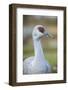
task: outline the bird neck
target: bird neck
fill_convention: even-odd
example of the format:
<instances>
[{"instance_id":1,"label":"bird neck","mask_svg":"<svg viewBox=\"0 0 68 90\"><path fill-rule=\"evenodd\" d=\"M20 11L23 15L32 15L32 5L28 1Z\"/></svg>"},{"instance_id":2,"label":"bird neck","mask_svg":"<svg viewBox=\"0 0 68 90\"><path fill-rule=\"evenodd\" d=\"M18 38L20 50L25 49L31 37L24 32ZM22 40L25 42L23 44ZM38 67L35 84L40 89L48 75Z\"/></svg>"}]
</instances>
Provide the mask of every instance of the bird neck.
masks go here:
<instances>
[{"instance_id":1,"label":"bird neck","mask_svg":"<svg viewBox=\"0 0 68 90\"><path fill-rule=\"evenodd\" d=\"M35 54L35 60L38 60L36 59L40 60L44 60L44 56L41 44L40 40L33 40L34 42L34 48L35 52L34 50Z\"/></svg>"}]
</instances>

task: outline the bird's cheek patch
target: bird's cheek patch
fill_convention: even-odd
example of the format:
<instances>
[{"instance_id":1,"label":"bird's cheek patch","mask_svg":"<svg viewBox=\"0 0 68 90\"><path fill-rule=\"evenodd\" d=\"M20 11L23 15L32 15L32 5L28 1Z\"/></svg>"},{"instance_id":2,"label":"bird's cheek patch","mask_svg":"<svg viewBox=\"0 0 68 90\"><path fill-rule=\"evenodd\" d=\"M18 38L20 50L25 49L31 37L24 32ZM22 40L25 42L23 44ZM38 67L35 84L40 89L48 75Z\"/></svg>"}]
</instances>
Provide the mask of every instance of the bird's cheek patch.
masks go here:
<instances>
[{"instance_id":1,"label":"bird's cheek patch","mask_svg":"<svg viewBox=\"0 0 68 90\"><path fill-rule=\"evenodd\" d=\"M38 27L38 30L42 33L44 33L45 29L42 27Z\"/></svg>"}]
</instances>

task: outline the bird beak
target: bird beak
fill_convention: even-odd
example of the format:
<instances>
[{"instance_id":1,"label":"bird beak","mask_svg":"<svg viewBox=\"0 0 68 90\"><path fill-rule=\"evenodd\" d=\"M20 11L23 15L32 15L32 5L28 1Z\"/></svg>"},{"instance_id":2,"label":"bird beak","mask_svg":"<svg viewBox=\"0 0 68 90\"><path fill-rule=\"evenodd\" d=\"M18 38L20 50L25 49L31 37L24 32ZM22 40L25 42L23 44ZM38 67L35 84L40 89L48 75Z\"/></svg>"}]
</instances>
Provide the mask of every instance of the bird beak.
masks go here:
<instances>
[{"instance_id":1,"label":"bird beak","mask_svg":"<svg viewBox=\"0 0 68 90\"><path fill-rule=\"evenodd\" d=\"M54 38L54 35L50 34L52 33L46 32L45 31L45 35L48 39L48 36L50 38Z\"/></svg>"},{"instance_id":2,"label":"bird beak","mask_svg":"<svg viewBox=\"0 0 68 90\"><path fill-rule=\"evenodd\" d=\"M50 33L48 33L48 37L53 38L54 38L54 35Z\"/></svg>"}]
</instances>

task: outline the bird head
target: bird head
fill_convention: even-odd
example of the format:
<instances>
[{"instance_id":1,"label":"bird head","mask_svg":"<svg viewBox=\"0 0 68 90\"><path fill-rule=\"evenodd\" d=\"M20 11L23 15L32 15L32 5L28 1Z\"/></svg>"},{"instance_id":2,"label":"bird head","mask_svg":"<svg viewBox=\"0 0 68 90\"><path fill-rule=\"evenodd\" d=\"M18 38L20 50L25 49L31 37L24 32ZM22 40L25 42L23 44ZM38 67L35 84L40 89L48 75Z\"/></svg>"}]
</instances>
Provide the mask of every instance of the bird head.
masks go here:
<instances>
[{"instance_id":1,"label":"bird head","mask_svg":"<svg viewBox=\"0 0 68 90\"><path fill-rule=\"evenodd\" d=\"M49 37L53 38L53 35L46 30L48 29L43 27L45 26L41 25L36 25L33 30L33 34L32 34L34 39L39 39L44 36L48 38Z\"/></svg>"}]
</instances>

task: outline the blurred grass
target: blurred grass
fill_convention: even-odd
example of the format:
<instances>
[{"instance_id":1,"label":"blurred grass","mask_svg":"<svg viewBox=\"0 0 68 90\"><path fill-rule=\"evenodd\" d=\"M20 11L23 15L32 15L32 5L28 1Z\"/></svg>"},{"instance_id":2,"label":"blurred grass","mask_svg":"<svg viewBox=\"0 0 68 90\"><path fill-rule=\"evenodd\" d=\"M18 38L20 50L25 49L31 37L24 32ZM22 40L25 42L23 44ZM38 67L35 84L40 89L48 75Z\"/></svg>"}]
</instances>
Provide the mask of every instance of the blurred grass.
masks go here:
<instances>
[{"instance_id":1,"label":"blurred grass","mask_svg":"<svg viewBox=\"0 0 68 90\"><path fill-rule=\"evenodd\" d=\"M53 73L57 73L57 56L56 52L49 52L47 53L46 53L45 57L51 66L52 71Z\"/></svg>"}]
</instances>

